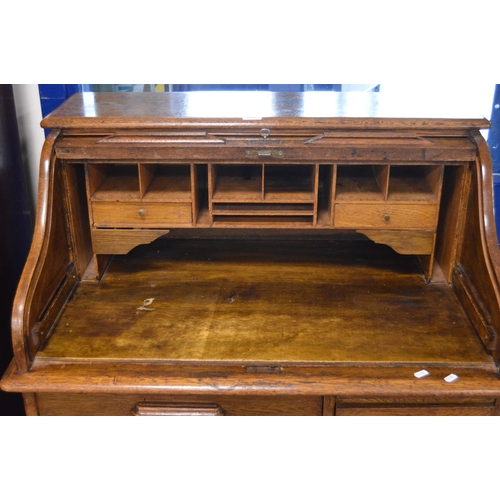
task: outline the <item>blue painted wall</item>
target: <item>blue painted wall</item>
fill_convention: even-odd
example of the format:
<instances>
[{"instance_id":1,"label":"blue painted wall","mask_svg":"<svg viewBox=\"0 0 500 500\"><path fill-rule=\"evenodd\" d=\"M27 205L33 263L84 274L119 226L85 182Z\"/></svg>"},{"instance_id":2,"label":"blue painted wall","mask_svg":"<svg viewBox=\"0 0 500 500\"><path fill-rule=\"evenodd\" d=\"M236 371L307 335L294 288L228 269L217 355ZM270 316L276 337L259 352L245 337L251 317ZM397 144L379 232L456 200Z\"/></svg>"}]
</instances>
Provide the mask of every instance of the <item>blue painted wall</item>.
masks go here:
<instances>
[{"instance_id":1,"label":"blue painted wall","mask_svg":"<svg viewBox=\"0 0 500 500\"><path fill-rule=\"evenodd\" d=\"M493 173L495 208L495 215L497 230L500 234L500 84L495 85L495 91L491 119L492 126L489 132L488 141L493 163Z\"/></svg>"},{"instance_id":2,"label":"blue painted wall","mask_svg":"<svg viewBox=\"0 0 500 500\"><path fill-rule=\"evenodd\" d=\"M42 117L46 116L54 110L68 98L75 93L90 90L91 85L85 84L39 84L39 91L42 113ZM45 130L46 137L51 130Z\"/></svg>"}]
</instances>

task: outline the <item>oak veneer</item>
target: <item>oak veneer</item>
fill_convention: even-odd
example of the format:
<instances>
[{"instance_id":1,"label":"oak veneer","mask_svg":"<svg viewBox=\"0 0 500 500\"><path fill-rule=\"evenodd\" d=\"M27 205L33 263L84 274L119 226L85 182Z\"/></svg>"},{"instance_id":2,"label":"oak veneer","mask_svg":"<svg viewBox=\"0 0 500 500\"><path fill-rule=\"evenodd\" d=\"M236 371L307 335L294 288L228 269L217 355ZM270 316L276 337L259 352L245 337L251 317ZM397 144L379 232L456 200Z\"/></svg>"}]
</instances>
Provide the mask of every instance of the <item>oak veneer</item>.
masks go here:
<instances>
[{"instance_id":1,"label":"oak veneer","mask_svg":"<svg viewBox=\"0 0 500 500\"><path fill-rule=\"evenodd\" d=\"M491 159L478 129L489 126L486 120L460 113L456 108L407 110L383 95L238 93L166 94L77 94L41 123L52 130L42 151L38 215L33 245L18 289L13 314L14 360L2 380L3 390L23 392L27 414L178 415L495 415L499 413L500 256L493 215ZM431 376L420 380L412 375L425 367ZM460 378L450 385L443 379L452 372Z\"/></svg>"}]
</instances>

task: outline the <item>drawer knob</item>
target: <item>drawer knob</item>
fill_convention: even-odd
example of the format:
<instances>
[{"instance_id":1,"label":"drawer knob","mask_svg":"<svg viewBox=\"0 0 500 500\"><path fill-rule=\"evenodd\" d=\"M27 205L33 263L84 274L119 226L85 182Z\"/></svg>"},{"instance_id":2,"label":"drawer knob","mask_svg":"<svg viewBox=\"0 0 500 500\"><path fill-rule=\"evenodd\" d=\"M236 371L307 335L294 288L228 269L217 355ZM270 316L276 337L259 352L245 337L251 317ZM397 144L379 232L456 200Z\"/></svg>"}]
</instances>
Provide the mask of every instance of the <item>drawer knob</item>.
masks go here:
<instances>
[{"instance_id":1,"label":"drawer knob","mask_svg":"<svg viewBox=\"0 0 500 500\"><path fill-rule=\"evenodd\" d=\"M141 217L145 215L145 211L144 209L140 209L138 212L139 216L141 216Z\"/></svg>"},{"instance_id":2,"label":"drawer knob","mask_svg":"<svg viewBox=\"0 0 500 500\"><path fill-rule=\"evenodd\" d=\"M390 215L389 214L385 214L384 216L384 220L387 221L391 220L390 219Z\"/></svg>"}]
</instances>

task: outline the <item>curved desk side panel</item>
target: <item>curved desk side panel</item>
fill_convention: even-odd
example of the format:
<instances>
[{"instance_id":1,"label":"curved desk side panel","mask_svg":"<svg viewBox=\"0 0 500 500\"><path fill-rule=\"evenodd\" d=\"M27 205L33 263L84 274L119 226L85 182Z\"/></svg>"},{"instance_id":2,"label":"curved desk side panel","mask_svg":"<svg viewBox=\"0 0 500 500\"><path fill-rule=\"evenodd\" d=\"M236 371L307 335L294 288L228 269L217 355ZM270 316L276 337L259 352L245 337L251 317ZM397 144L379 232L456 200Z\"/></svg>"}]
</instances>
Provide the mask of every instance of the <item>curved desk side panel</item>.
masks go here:
<instances>
[{"instance_id":1,"label":"curved desk side panel","mask_svg":"<svg viewBox=\"0 0 500 500\"><path fill-rule=\"evenodd\" d=\"M53 131L47 138L42 151L39 178L39 195L35 231L30 252L18 288L13 307L12 329L13 343L18 370L27 372L38 349L46 337L58 314L58 310L67 299L76 282L76 278L66 228L62 190L62 181L54 153L54 144L58 136L58 131Z\"/></svg>"},{"instance_id":2,"label":"curved desk side panel","mask_svg":"<svg viewBox=\"0 0 500 500\"><path fill-rule=\"evenodd\" d=\"M498 246L494 213L491 157L485 142L480 133L475 131L472 135L478 147L478 158L473 165L467 211L464 230L465 236L462 240L456 265L453 275L453 283L458 294L485 347L492 355L497 365L500 360L498 337L500 330L500 252Z\"/></svg>"}]
</instances>

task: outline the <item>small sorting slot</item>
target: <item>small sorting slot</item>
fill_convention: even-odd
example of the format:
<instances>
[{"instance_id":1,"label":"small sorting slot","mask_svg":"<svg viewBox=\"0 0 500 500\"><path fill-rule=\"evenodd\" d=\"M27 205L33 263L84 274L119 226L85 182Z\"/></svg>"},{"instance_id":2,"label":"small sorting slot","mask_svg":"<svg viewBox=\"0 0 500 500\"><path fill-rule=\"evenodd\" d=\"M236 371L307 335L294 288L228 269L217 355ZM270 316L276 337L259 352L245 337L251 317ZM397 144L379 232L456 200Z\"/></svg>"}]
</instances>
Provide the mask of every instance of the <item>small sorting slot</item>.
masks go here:
<instances>
[{"instance_id":1,"label":"small sorting slot","mask_svg":"<svg viewBox=\"0 0 500 500\"><path fill-rule=\"evenodd\" d=\"M318 197L317 208L317 226L330 226L332 221L333 209L333 189L335 182L336 171L334 165L319 165Z\"/></svg>"},{"instance_id":2,"label":"small sorting slot","mask_svg":"<svg viewBox=\"0 0 500 500\"><path fill-rule=\"evenodd\" d=\"M257 202L262 201L263 195L263 165L213 165L211 172L213 187L212 199L215 201L227 202L238 201L244 201Z\"/></svg>"},{"instance_id":3,"label":"small sorting slot","mask_svg":"<svg viewBox=\"0 0 500 500\"><path fill-rule=\"evenodd\" d=\"M142 200L148 201L190 202L192 199L191 174L191 165L173 165L139 164Z\"/></svg>"},{"instance_id":4,"label":"small sorting slot","mask_svg":"<svg viewBox=\"0 0 500 500\"><path fill-rule=\"evenodd\" d=\"M317 188L317 168L313 165L265 165L264 172L264 201L285 202L291 203L296 202L311 201L315 200Z\"/></svg>"},{"instance_id":5,"label":"small sorting slot","mask_svg":"<svg viewBox=\"0 0 500 500\"><path fill-rule=\"evenodd\" d=\"M226 216L218 215L214 216L214 226L223 227L260 227L264 228L266 227L275 228L279 227L296 228L310 227L313 222L313 216L307 216L263 216L259 217L252 214L251 216L245 216L241 215L235 216Z\"/></svg>"},{"instance_id":6,"label":"small sorting slot","mask_svg":"<svg viewBox=\"0 0 500 500\"><path fill-rule=\"evenodd\" d=\"M88 175L88 185L89 195L93 201L135 201L140 199L138 168L137 164L89 164L87 169Z\"/></svg>"},{"instance_id":7,"label":"small sorting slot","mask_svg":"<svg viewBox=\"0 0 500 500\"><path fill-rule=\"evenodd\" d=\"M239 204L234 203L230 204L225 204L219 203L213 206L213 215L221 215L262 216L273 215L288 216L306 215L310 216L314 215L314 204L284 204L270 203L248 204L243 203Z\"/></svg>"},{"instance_id":8,"label":"small sorting slot","mask_svg":"<svg viewBox=\"0 0 500 500\"><path fill-rule=\"evenodd\" d=\"M434 203L438 201L440 193L442 178L443 166L398 166L392 165L391 169L389 182L388 201L395 202L429 202Z\"/></svg>"},{"instance_id":9,"label":"small sorting slot","mask_svg":"<svg viewBox=\"0 0 500 500\"><path fill-rule=\"evenodd\" d=\"M383 201L386 199L389 165L339 165L337 169L336 190L336 194L335 198L337 202L362 202Z\"/></svg>"}]
</instances>

